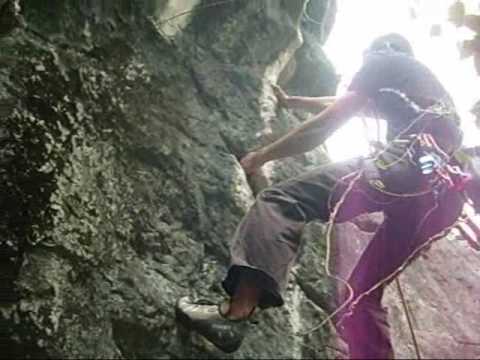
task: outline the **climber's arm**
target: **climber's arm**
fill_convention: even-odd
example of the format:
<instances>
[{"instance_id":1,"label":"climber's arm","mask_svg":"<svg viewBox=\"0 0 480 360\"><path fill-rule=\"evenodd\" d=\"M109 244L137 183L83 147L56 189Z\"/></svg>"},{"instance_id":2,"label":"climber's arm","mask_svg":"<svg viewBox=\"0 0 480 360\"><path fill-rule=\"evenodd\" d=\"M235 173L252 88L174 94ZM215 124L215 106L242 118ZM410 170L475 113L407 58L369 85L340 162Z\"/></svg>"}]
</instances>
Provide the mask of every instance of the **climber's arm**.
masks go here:
<instances>
[{"instance_id":1,"label":"climber's arm","mask_svg":"<svg viewBox=\"0 0 480 360\"><path fill-rule=\"evenodd\" d=\"M288 102L290 108L300 108L313 113L318 112L333 104L337 98L335 96L315 97L308 97L290 96Z\"/></svg>"},{"instance_id":2,"label":"climber's arm","mask_svg":"<svg viewBox=\"0 0 480 360\"><path fill-rule=\"evenodd\" d=\"M327 107L333 104L338 97L333 96L315 97L291 96L286 94L279 86L273 84L273 89L276 96L278 100L281 105L287 108L293 108L302 109L314 113L320 112Z\"/></svg>"},{"instance_id":3,"label":"climber's arm","mask_svg":"<svg viewBox=\"0 0 480 360\"><path fill-rule=\"evenodd\" d=\"M247 173L253 173L265 163L274 160L307 152L313 149L322 143L337 129L347 120L362 109L367 102L367 98L355 92L350 92L339 98L330 106L323 111L271 144L248 154L242 159L241 163Z\"/></svg>"},{"instance_id":4,"label":"climber's arm","mask_svg":"<svg viewBox=\"0 0 480 360\"><path fill-rule=\"evenodd\" d=\"M333 104L337 98L335 96L313 97L289 96L286 101L286 106L289 108L300 108L313 113L318 112Z\"/></svg>"}]
</instances>

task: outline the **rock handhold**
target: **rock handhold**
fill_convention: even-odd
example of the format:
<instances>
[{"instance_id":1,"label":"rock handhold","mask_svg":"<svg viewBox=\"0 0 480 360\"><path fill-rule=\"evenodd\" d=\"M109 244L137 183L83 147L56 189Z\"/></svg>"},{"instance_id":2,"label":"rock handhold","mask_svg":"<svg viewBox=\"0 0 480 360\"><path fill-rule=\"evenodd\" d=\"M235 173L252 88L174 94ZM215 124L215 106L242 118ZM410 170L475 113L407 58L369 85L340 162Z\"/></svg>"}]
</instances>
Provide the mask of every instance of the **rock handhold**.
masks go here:
<instances>
[{"instance_id":1,"label":"rock handhold","mask_svg":"<svg viewBox=\"0 0 480 360\"><path fill-rule=\"evenodd\" d=\"M25 26L24 18L20 15L20 8L19 4L17 0L0 0L0 37L6 36L12 32L16 28Z\"/></svg>"}]
</instances>

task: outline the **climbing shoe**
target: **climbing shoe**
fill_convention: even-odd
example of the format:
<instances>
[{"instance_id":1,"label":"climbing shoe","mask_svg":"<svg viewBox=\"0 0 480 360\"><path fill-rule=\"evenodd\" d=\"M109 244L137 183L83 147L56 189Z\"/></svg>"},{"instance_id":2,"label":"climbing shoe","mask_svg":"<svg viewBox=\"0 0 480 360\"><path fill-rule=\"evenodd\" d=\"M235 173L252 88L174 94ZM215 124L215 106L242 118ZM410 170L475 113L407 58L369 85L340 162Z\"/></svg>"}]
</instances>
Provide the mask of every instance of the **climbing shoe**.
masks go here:
<instances>
[{"instance_id":1,"label":"climbing shoe","mask_svg":"<svg viewBox=\"0 0 480 360\"><path fill-rule=\"evenodd\" d=\"M227 353L235 352L240 346L245 335L248 325L247 321L243 320L230 320L224 316L220 305L216 305L203 301L194 301L188 297L183 297L177 301L176 308L176 315L179 322L203 336L217 347Z\"/></svg>"}]
</instances>

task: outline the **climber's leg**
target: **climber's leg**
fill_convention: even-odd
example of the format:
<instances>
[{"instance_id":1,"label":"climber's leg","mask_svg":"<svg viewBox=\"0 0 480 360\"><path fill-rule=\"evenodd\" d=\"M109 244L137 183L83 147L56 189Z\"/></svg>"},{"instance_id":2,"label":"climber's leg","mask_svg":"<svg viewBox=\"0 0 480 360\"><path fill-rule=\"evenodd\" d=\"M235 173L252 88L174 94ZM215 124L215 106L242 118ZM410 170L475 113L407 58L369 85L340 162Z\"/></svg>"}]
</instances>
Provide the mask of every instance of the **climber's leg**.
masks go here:
<instances>
[{"instance_id":1,"label":"climber's leg","mask_svg":"<svg viewBox=\"0 0 480 360\"><path fill-rule=\"evenodd\" d=\"M177 304L177 316L184 323L204 336L217 346L227 352L236 350L240 345L244 335L244 322L234 321L247 318L257 306L263 308L283 305L282 292L286 284L288 272L298 254L301 233L305 224L313 219L328 220L332 209L342 197L336 221L346 221L363 212L379 211L384 199L369 186L363 177L357 177L358 171L366 166L361 159L321 167L300 177L272 187L262 192L241 223L234 237L232 249L232 264L222 285L231 298L224 306L206 305L188 298L181 298ZM347 195L343 197L345 190L349 189Z\"/></svg>"},{"instance_id":2,"label":"climber's leg","mask_svg":"<svg viewBox=\"0 0 480 360\"><path fill-rule=\"evenodd\" d=\"M371 358L380 358L385 359L392 358L393 352L390 341L386 310L381 305L384 287L383 285L358 302L353 309L346 309L338 326L338 330L342 337L349 346L350 358L356 359ZM399 255L389 251L389 241L394 239L386 239L386 222L377 231L375 235L366 248L349 279L349 283L353 290L355 297L371 288L385 273L379 269L389 267L387 273L391 273L396 266L389 266L392 257Z\"/></svg>"},{"instance_id":3,"label":"climber's leg","mask_svg":"<svg viewBox=\"0 0 480 360\"><path fill-rule=\"evenodd\" d=\"M354 290L354 301L359 302L344 315L339 324L339 331L349 346L351 358L391 358L393 354L388 328L386 309L381 306L384 287L394 278L388 279L393 273L405 263L410 261L417 255L417 251L432 237L455 223L462 210L463 200L459 193L449 192L444 195L436 202L432 195L421 196L410 200L404 200L386 208L386 219L373 238L361 256L348 281ZM376 285L384 279L388 280L382 285L371 291Z\"/></svg>"},{"instance_id":4,"label":"climber's leg","mask_svg":"<svg viewBox=\"0 0 480 360\"><path fill-rule=\"evenodd\" d=\"M232 263L223 285L228 294L232 296L235 303L238 285L244 283L245 278L251 286L259 288L258 305L263 308L283 305L283 300L281 295L287 281L287 275L297 256L300 245L301 234L305 224L315 219L328 221L331 210L363 166L363 160L355 160L343 163L324 166L299 177L264 190L259 196L237 229L231 251ZM337 221L346 221L362 213L381 210L381 204L385 197L376 192L366 184L362 177L357 179L345 198L336 218ZM252 309L244 308L241 313L249 313Z\"/></svg>"},{"instance_id":5,"label":"climber's leg","mask_svg":"<svg viewBox=\"0 0 480 360\"><path fill-rule=\"evenodd\" d=\"M245 319L249 317L257 306L259 305L262 292L261 288L256 285L256 281L254 272L251 272L240 277L239 282L233 295L232 295L228 304L227 315L229 319L237 320L238 319Z\"/></svg>"}]
</instances>

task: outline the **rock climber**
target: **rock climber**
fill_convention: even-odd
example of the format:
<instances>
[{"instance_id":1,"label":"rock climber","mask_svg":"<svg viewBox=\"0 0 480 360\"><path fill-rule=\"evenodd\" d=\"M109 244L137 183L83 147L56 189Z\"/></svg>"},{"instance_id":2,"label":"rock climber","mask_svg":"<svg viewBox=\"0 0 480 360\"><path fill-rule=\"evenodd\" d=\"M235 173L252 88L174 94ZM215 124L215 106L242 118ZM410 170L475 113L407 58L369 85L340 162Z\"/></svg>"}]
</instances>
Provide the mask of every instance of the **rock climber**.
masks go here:
<instances>
[{"instance_id":1,"label":"rock climber","mask_svg":"<svg viewBox=\"0 0 480 360\"><path fill-rule=\"evenodd\" d=\"M231 246L231 263L222 285L230 299L218 305L204 304L185 297L178 300L176 311L179 320L208 339L223 351L232 352L238 349L247 331L248 320L257 308L281 307L284 303L283 293L289 272L298 254L302 229L313 220L340 223L350 220L362 213L383 212L384 220L360 257L348 279L352 295L342 300L349 303L344 312L337 317L337 330L348 345L350 358L392 358L393 351L388 328L386 312L381 303L385 287L402 267L416 256L421 247L454 225L462 212L469 178L459 167L454 155L463 142L459 119L451 97L432 72L415 58L411 45L403 36L393 33L376 38L365 52L363 65L354 77L345 94L336 98L290 97L278 87L274 91L283 106L325 109L276 141L243 157L240 163L247 174L254 174L267 162L307 152L321 144L333 132L353 116L361 112L376 113L387 122L387 142L384 149L374 155L326 165L262 191L238 227Z\"/></svg>"}]
</instances>

